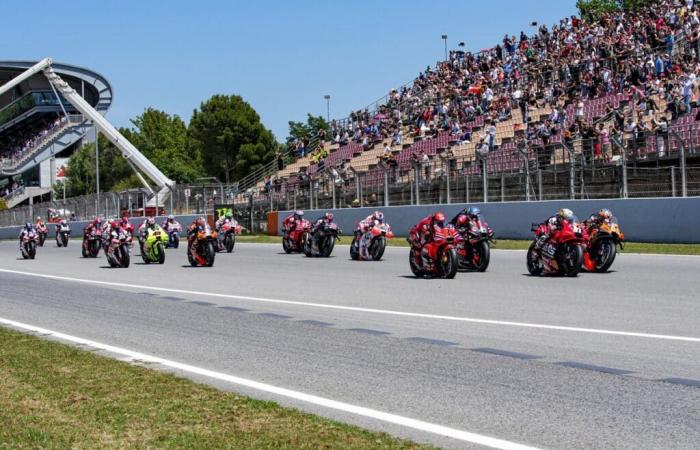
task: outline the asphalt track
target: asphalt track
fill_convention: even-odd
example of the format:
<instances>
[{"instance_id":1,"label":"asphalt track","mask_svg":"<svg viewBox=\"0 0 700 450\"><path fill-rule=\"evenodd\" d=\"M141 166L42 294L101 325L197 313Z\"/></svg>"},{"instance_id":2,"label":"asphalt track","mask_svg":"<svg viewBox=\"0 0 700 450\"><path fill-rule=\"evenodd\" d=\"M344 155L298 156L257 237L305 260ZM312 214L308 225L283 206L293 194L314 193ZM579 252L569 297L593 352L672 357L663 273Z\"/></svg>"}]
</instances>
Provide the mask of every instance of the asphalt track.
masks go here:
<instances>
[{"instance_id":1,"label":"asphalt track","mask_svg":"<svg viewBox=\"0 0 700 450\"><path fill-rule=\"evenodd\" d=\"M190 268L182 250L169 250L164 266L135 264L128 269L108 269L105 259L82 259L75 241L68 249L57 249L49 242L33 261L21 260L15 243L0 243L0 317L272 385L515 443L544 448L697 448L700 441L700 302L697 286L700 257L619 255L610 274L583 274L575 279L528 277L522 251L494 251L488 273L460 273L455 280L416 280L410 275L405 248L389 248L381 263L349 261L348 247L338 246L330 259L313 259L282 253L280 245L238 244L233 254L219 254L213 268ZM183 374L224 388L393 434L452 448L478 448L474 441L462 440L189 373Z\"/></svg>"}]
</instances>

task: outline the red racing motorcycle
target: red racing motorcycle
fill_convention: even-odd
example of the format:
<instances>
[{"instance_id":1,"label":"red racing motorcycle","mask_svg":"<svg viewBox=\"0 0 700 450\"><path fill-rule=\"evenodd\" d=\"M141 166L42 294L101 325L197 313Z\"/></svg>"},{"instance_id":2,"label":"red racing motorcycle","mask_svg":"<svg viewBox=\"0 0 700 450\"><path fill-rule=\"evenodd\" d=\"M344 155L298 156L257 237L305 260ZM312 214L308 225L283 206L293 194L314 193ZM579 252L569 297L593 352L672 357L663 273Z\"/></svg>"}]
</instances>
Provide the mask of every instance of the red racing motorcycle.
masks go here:
<instances>
[{"instance_id":1,"label":"red racing motorcycle","mask_svg":"<svg viewBox=\"0 0 700 450\"><path fill-rule=\"evenodd\" d=\"M561 275L568 277L576 277L582 268L583 262L583 249L587 239L584 230L576 220L572 221L563 220L559 229L553 231L546 242L538 246L539 237L548 233L548 224L533 224L532 230L536 236L527 253L527 267L530 274L536 276L544 274Z\"/></svg>"},{"instance_id":2,"label":"red racing motorcycle","mask_svg":"<svg viewBox=\"0 0 700 450\"><path fill-rule=\"evenodd\" d=\"M311 223L307 220L300 220L294 230L289 230L287 227L282 230L283 234L283 238L282 242L284 251L289 254L294 252L299 253L303 251L305 246L306 238L310 233L311 229Z\"/></svg>"},{"instance_id":3,"label":"red racing motorcycle","mask_svg":"<svg viewBox=\"0 0 700 450\"><path fill-rule=\"evenodd\" d=\"M464 226L457 226L458 235L456 242L456 250L458 258L458 266L460 270L483 272L487 270L490 260L490 246L492 241L494 241L494 232L485 221L477 218L469 220Z\"/></svg>"},{"instance_id":4,"label":"red racing motorcycle","mask_svg":"<svg viewBox=\"0 0 700 450\"><path fill-rule=\"evenodd\" d=\"M455 277L458 267L458 259L454 244L458 236L457 230L451 225L446 225L445 227L433 226L433 239L421 248L417 246L409 240L412 246L409 253L409 262L411 270L416 277L420 278L425 276L451 279Z\"/></svg>"}]
</instances>

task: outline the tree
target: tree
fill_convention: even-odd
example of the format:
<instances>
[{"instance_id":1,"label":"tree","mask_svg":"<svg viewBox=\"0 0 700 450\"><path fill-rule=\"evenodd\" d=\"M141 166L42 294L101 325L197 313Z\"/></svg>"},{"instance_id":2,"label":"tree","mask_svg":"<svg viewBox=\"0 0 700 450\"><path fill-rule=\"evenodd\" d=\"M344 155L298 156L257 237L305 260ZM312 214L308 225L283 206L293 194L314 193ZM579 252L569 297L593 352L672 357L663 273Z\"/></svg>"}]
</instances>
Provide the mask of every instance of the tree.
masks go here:
<instances>
[{"instance_id":1,"label":"tree","mask_svg":"<svg viewBox=\"0 0 700 450\"><path fill-rule=\"evenodd\" d=\"M191 182L200 177L204 176L201 155L198 151L191 151L188 147L187 129L185 124L179 116L171 115L159 110L148 108L142 114L131 120L134 128L129 130L122 130L123 134L133 144L157 167L169 178L179 183L186 183Z\"/></svg>"},{"instance_id":2,"label":"tree","mask_svg":"<svg viewBox=\"0 0 700 450\"><path fill-rule=\"evenodd\" d=\"M629 11L633 11L641 7L647 6L653 3L655 0L577 0L576 5L582 18L593 21L599 19L602 15L621 9Z\"/></svg>"},{"instance_id":3,"label":"tree","mask_svg":"<svg viewBox=\"0 0 700 450\"><path fill-rule=\"evenodd\" d=\"M326 132L330 132L330 127L327 121L321 116L314 116L308 113L306 123L290 121L288 122L289 128L289 135L286 142L290 143L297 139L300 140L309 141L317 134L320 129L324 129Z\"/></svg>"},{"instance_id":4,"label":"tree","mask_svg":"<svg viewBox=\"0 0 700 450\"><path fill-rule=\"evenodd\" d=\"M257 112L239 96L214 95L193 112L188 131L190 151L201 153L204 168L207 174L229 182L243 177L274 159L277 143L272 133L264 127Z\"/></svg>"}]
</instances>

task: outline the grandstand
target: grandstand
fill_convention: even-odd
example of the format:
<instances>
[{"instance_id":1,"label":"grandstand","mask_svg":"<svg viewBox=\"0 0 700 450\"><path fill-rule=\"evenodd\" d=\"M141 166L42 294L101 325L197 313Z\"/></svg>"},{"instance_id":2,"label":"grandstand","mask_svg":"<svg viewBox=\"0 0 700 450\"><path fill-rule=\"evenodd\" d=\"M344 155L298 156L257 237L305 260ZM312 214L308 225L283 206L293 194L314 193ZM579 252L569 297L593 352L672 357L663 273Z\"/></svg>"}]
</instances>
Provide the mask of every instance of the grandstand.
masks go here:
<instances>
[{"instance_id":1,"label":"grandstand","mask_svg":"<svg viewBox=\"0 0 700 450\"><path fill-rule=\"evenodd\" d=\"M289 202L289 195L310 200L305 206L318 206L318 198L352 195L362 204L368 195L379 196L383 205L417 202L420 194L428 201L462 200L624 197L700 194L700 168L694 166L700 141L700 117L697 113L700 102L700 21L698 9L681 2L663 0L630 14L621 11L607 14L595 23L576 17L565 18L550 28L542 25L534 35L508 36L492 48L475 54L456 51L400 89L391 91L377 108L354 111L345 119L331 121L331 139L314 143L310 152L281 170L264 172L276 181L274 190L260 178L240 184L250 195L238 197L241 203L254 196L264 202Z\"/></svg>"},{"instance_id":2,"label":"grandstand","mask_svg":"<svg viewBox=\"0 0 700 450\"><path fill-rule=\"evenodd\" d=\"M48 196L55 181L58 168L56 161L70 156L81 144L92 124L81 115L70 102L55 90L43 73L38 72L0 96L0 196L8 208ZM105 77L91 70L73 65L53 63L53 70L58 74L96 110L104 116L112 104L113 88ZM0 86L4 85L33 66L37 62L19 61L0 61Z\"/></svg>"}]
</instances>

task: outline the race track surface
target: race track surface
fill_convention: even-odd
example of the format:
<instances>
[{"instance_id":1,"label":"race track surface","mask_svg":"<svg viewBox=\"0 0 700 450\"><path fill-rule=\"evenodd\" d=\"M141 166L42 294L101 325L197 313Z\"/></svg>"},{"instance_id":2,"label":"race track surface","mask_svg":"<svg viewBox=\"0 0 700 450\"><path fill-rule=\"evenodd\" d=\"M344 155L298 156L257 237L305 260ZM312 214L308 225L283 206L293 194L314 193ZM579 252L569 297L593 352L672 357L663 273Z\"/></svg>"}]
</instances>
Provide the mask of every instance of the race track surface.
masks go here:
<instances>
[{"instance_id":1,"label":"race track surface","mask_svg":"<svg viewBox=\"0 0 700 450\"><path fill-rule=\"evenodd\" d=\"M233 254L218 254L213 268L190 268L183 249L168 250L165 265L144 265L135 254L130 269L108 269L105 258L81 259L78 241L63 249L55 248L53 241L38 250L37 260L21 260L16 243L0 242L0 317L301 392L529 446L545 448L697 448L700 441L700 311L698 289L700 257L619 255L610 274L582 274L577 279L538 278L527 275L524 251L495 251L487 273L461 273L453 280L424 280L411 277L405 248L388 248L382 262L351 262L347 246L337 246L332 257L324 259L284 254L280 245L238 244ZM477 444L201 377L192 377L214 385L374 429L450 448L480 448ZM109 284L89 284L80 280L102 281Z\"/></svg>"}]
</instances>

